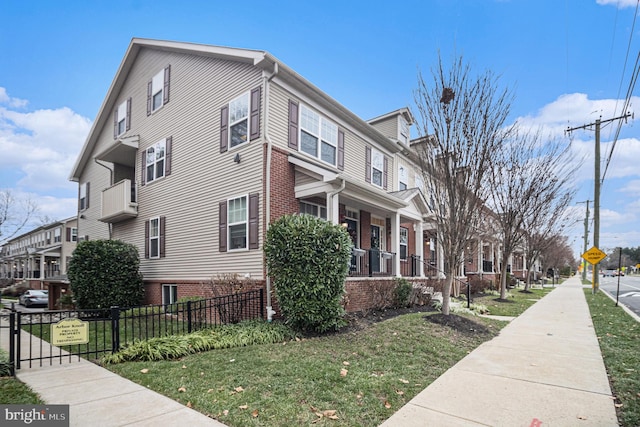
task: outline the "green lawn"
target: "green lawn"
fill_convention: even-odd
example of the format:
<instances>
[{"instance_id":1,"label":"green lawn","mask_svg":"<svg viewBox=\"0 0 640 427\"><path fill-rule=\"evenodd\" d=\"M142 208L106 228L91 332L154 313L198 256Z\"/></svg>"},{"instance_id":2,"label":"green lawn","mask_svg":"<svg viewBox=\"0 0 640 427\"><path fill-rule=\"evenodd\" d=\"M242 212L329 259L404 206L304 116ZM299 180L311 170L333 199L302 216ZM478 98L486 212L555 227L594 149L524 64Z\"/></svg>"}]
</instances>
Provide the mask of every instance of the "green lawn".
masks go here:
<instances>
[{"instance_id":1,"label":"green lawn","mask_svg":"<svg viewBox=\"0 0 640 427\"><path fill-rule=\"evenodd\" d=\"M615 303L601 291L593 295L591 289L585 289L585 293L609 378L611 383L617 409L619 422L626 427L635 427L640 426L640 323L636 321L620 307L615 307Z\"/></svg>"},{"instance_id":2,"label":"green lawn","mask_svg":"<svg viewBox=\"0 0 640 427\"><path fill-rule=\"evenodd\" d=\"M481 304L487 307L490 315L506 316L510 316L514 317L519 315L541 298L554 289L553 287L532 289L526 293L517 288L509 290L506 301L499 300L499 296L493 295L478 296L472 298L472 303Z\"/></svg>"}]
</instances>

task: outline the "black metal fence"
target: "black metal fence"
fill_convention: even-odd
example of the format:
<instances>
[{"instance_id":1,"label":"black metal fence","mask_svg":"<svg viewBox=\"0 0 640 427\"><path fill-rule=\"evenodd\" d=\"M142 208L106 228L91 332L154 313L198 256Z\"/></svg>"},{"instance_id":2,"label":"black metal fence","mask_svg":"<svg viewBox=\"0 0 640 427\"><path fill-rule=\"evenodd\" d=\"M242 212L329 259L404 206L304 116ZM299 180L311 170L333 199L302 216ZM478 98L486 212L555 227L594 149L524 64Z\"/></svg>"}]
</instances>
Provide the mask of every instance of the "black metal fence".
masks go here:
<instances>
[{"instance_id":1,"label":"black metal fence","mask_svg":"<svg viewBox=\"0 0 640 427\"><path fill-rule=\"evenodd\" d=\"M152 305L129 308L114 307L107 309L48 311L36 313L20 313L15 311L2 315L0 326L4 328L0 339L10 339L9 343L3 343L3 348L9 347L10 357L16 369L20 369L22 362L28 362L30 368L34 362L42 366L47 361L50 366L57 360L60 364L66 359L78 358L96 359L107 353L114 353L120 350L125 343L158 337L183 334L219 325L237 323L241 321L264 318L264 307L263 288L247 292L220 297L158 305ZM56 346L51 343L51 326L65 319L77 319L88 323L88 343Z\"/></svg>"}]
</instances>

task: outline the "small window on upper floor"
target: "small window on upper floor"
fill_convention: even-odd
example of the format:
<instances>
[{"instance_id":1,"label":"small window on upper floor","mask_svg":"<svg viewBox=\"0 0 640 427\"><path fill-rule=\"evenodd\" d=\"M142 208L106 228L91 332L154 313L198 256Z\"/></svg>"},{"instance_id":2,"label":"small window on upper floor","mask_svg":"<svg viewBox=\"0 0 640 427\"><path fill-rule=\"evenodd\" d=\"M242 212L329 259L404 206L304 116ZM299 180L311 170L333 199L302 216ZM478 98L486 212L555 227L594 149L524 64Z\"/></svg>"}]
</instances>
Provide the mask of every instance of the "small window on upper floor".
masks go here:
<instances>
[{"instance_id":1,"label":"small window on upper floor","mask_svg":"<svg viewBox=\"0 0 640 427\"><path fill-rule=\"evenodd\" d=\"M116 138L124 133L130 129L131 101L131 97L124 102L120 104L114 113L114 138Z\"/></svg>"},{"instance_id":2,"label":"small window on upper floor","mask_svg":"<svg viewBox=\"0 0 640 427\"><path fill-rule=\"evenodd\" d=\"M424 192L424 184L422 176L421 177L420 173L416 172L415 177L415 184L417 188Z\"/></svg>"},{"instance_id":3,"label":"small window on upper floor","mask_svg":"<svg viewBox=\"0 0 640 427\"><path fill-rule=\"evenodd\" d=\"M89 193L90 183L88 182L80 185L79 192L79 210L81 211L85 210L89 208Z\"/></svg>"},{"instance_id":4,"label":"small window on upper floor","mask_svg":"<svg viewBox=\"0 0 640 427\"><path fill-rule=\"evenodd\" d=\"M78 231L76 227L72 227L71 230L71 241L73 242L77 242L78 238Z\"/></svg>"},{"instance_id":5,"label":"small window on upper floor","mask_svg":"<svg viewBox=\"0 0 640 427\"><path fill-rule=\"evenodd\" d=\"M229 143L231 148L232 148L248 141L249 129L249 91L231 101L229 104L229 117L230 141Z\"/></svg>"},{"instance_id":6,"label":"small window on upper floor","mask_svg":"<svg viewBox=\"0 0 640 427\"><path fill-rule=\"evenodd\" d=\"M400 165L398 170L399 184L399 190L406 190L408 187L407 182L408 184L408 175L407 168L401 165Z\"/></svg>"},{"instance_id":7,"label":"small window on upper floor","mask_svg":"<svg viewBox=\"0 0 640 427\"><path fill-rule=\"evenodd\" d=\"M170 72L171 68L172 67L168 66L153 76L151 81L148 82L147 99L147 116L159 109L164 105L169 102Z\"/></svg>"},{"instance_id":8,"label":"small window on upper floor","mask_svg":"<svg viewBox=\"0 0 640 427\"><path fill-rule=\"evenodd\" d=\"M301 104L300 109L300 150L321 160L334 166L336 165L338 146L338 126L305 106Z\"/></svg>"},{"instance_id":9,"label":"small window on upper floor","mask_svg":"<svg viewBox=\"0 0 640 427\"><path fill-rule=\"evenodd\" d=\"M61 230L60 228L56 228L54 231L54 243L59 243L62 241L61 236Z\"/></svg>"},{"instance_id":10,"label":"small window on upper floor","mask_svg":"<svg viewBox=\"0 0 640 427\"><path fill-rule=\"evenodd\" d=\"M165 166L166 144L166 139L163 139L146 150L146 182L148 183L165 176Z\"/></svg>"},{"instance_id":11,"label":"small window on upper floor","mask_svg":"<svg viewBox=\"0 0 640 427\"><path fill-rule=\"evenodd\" d=\"M410 130L408 122L401 116L400 118L399 116L400 126L399 132L400 134L400 141L406 144L408 144L410 139Z\"/></svg>"},{"instance_id":12,"label":"small window on upper floor","mask_svg":"<svg viewBox=\"0 0 640 427\"><path fill-rule=\"evenodd\" d=\"M372 150L371 171L371 182L379 187L383 187L384 162L384 157L382 153L374 149Z\"/></svg>"}]
</instances>

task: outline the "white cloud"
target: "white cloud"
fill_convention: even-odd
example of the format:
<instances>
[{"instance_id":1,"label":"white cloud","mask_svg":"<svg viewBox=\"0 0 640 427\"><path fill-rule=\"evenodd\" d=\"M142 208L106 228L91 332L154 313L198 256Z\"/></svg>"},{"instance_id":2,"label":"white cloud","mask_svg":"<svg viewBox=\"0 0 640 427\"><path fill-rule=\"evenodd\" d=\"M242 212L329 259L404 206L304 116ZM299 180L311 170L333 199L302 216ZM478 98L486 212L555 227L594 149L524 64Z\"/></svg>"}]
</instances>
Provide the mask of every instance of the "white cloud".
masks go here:
<instances>
[{"instance_id":1,"label":"white cloud","mask_svg":"<svg viewBox=\"0 0 640 427\"><path fill-rule=\"evenodd\" d=\"M637 0L596 0L596 3L600 5L613 5L621 9L629 7L635 7L637 4Z\"/></svg>"},{"instance_id":2,"label":"white cloud","mask_svg":"<svg viewBox=\"0 0 640 427\"><path fill-rule=\"evenodd\" d=\"M13 108L22 108L27 106L28 101L17 98L13 98L8 95L4 87L0 87L0 105L5 104Z\"/></svg>"},{"instance_id":3,"label":"white cloud","mask_svg":"<svg viewBox=\"0 0 640 427\"><path fill-rule=\"evenodd\" d=\"M68 108L50 109L24 112L10 106L8 108L0 106L0 169L18 169L22 177L18 183L0 183L0 187L11 187L18 185L26 191L59 188L69 188L68 175L90 129L91 121L77 114ZM11 99L3 88L0 88L0 103L11 104Z\"/></svg>"}]
</instances>

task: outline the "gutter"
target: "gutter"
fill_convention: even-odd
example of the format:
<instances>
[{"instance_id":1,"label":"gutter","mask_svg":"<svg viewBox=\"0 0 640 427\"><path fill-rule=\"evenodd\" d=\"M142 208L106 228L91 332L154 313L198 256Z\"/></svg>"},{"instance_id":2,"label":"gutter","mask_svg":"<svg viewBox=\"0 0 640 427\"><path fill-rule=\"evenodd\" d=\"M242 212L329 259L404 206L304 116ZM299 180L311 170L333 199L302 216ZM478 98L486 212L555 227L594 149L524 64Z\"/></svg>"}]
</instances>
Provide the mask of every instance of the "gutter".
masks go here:
<instances>
[{"instance_id":1,"label":"gutter","mask_svg":"<svg viewBox=\"0 0 640 427\"><path fill-rule=\"evenodd\" d=\"M268 132L269 128L268 124L269 102L269 84L273 78L278 74L278 62L274 60L274 69L272 74L268 76L264 75L264 84L265 88L264 99L264 109L265 107L264 118L265 139L267 142L267 155L266 159L265 186L265 205L266 231L269 227L271 210L270 208L271 196L271 174L272 152L272 142ZM269 275L268 268L265 263L266 275L266 309L268 322L271 322L275 313L272 306L271 295L271 280Z\"/></svg>"}]
</instances>

